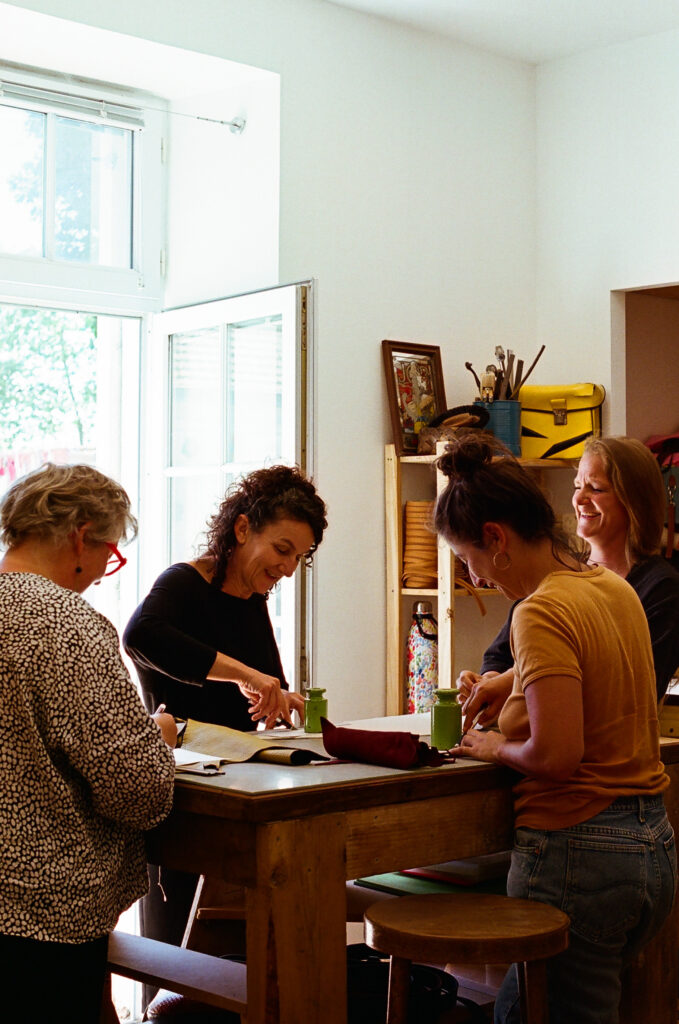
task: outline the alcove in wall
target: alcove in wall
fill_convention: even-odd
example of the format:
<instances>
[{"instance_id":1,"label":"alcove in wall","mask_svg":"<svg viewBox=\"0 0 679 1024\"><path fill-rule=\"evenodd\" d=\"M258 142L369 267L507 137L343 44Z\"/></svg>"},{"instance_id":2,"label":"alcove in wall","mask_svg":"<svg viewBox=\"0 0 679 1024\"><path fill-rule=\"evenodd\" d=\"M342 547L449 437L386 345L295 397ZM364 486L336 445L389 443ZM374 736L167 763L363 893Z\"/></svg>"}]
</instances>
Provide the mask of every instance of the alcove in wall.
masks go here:
<instances>
[{"instance_id":1,"label":"alcove in wall","mask_svg":"<svg viewBox=\"0 0 679 1024\"><path fill-rule=\"evenodd\" d=\"M644 440L652 435L679 431L679 283L612 292L612 385L610 434L622 433Z\"/></svg>"}]
</instances>

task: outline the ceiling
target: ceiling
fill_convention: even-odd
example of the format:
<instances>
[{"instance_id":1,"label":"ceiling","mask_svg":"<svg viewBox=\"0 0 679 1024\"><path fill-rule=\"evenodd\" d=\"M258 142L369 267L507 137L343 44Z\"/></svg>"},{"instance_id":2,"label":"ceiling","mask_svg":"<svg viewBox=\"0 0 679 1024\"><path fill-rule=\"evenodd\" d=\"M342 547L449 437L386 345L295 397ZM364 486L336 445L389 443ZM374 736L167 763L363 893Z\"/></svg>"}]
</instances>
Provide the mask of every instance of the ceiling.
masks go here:
<instances>
[{"instance_id":1,"label":"ceiling","mask_svg":"<svg viewBox=\"0 0 679 1024\"><path fill-rule=\"evenodd\" d=\"M516 60L537 64L591 49L622 42L679 28L679 2L675 0L327 0L335 4L447 36L457 41Z\"/></svg>"}]
</instances>

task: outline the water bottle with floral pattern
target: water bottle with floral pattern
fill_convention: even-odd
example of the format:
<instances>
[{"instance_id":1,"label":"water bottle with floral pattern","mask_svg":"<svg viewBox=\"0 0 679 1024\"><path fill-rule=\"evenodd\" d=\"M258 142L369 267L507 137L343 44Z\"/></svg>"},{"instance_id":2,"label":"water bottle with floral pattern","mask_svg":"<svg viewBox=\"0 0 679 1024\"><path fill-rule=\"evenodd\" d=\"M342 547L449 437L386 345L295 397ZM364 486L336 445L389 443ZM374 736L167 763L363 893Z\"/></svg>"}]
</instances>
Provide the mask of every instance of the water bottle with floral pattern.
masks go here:
<instances>
[{"instance_id":1,"label":"water bottle with floral pattern","mask_svg":"<svg viewBox=\"0 0 679 1024\"><path fill-rule=\"evenodd\" d=\"M438 684L438 642L437 621L432 612L432 607L430 602L423 601L414 603L412 624L409 631L407 643L407 713L419 713L429 711L435 701L435 695Z\"/></svg>"}]
</instances>

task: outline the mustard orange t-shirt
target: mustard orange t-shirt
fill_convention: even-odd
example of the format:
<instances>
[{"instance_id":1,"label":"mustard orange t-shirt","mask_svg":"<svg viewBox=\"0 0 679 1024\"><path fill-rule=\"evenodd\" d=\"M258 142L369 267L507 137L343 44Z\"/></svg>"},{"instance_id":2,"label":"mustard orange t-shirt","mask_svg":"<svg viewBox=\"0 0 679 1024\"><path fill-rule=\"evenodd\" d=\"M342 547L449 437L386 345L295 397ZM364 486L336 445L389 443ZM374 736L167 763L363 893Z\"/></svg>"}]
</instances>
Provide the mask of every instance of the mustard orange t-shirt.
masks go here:
<instances>
[{"instance_id":1,"label":"mustard orange t-shirt","mask_svg":"<svg viewBox=\"0 0 679 1024\"><path fill-rule=\"evenodd\" d=\"M600 812L618 797L631 794L652 795L663 791L670 784L659 756L659 731L652 652L646 616L635 592L620 576L600 566L579 573L566 570L550 573L535 591L515 608L511 630L511 644L515 662L515 684L499 718L499 729L508 740L525 740L531 735L524 690L529 686L539 686L544 677L565 676L579 680L582 689L584 748L582 760L569 780L554 781L532 776L523 776L514 788L516 825L552 830L583 822Z\"/></svg>"}]
</instances>

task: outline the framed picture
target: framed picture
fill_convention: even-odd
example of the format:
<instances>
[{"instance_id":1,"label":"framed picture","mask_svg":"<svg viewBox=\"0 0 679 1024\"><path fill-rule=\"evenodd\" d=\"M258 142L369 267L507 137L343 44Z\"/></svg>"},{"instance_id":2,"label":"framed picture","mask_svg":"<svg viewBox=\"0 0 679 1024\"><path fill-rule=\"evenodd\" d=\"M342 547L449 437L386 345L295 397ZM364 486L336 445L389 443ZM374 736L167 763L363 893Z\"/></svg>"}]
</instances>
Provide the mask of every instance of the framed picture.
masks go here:
<instances>
[{"instance_id":1,"label":"framed picture","mask_svg":"<svg viewBox=\"0 0 679 1024\"><path fill-rule=\"evenodd\" d=\"M446 410L440 347L387 340L382 340L382 349L394 443L398 455L416 454L418 449L418 432L435 417Z\"/></svg>"}]
</instances>

